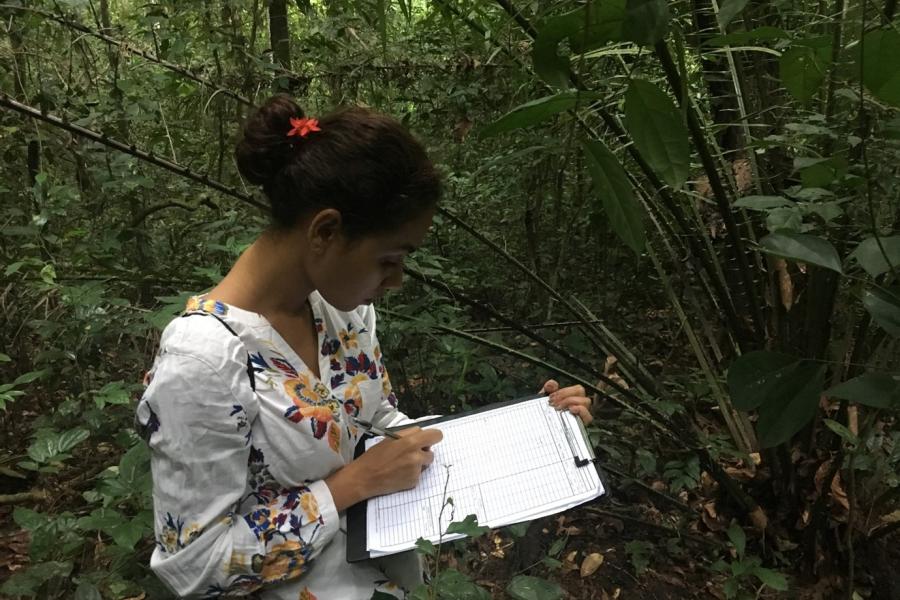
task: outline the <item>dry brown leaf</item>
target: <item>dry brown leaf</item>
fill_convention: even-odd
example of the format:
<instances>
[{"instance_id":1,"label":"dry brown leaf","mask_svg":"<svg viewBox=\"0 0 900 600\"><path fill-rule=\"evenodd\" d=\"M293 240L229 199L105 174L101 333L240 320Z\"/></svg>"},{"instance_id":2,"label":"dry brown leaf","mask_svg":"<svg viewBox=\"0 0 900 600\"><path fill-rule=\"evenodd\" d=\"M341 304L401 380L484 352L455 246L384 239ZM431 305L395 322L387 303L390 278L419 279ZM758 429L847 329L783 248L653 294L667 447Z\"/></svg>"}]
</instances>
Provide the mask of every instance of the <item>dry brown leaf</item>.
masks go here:
<instances>
[{"instance_id":1,"label":"dry brown leaf","mask_svg":"<svg viewBox=\"0 0 900 600\"><path fill-rule=\"evenodd\" d=\"M715 500L703 503L703 508L710 517L717 520L718 517L715 505Z\"/></svg>"},{"instance_id":2,"label":"dry brown leaf","mask_svg":"<svg viewBox=\"0 0 900 600\"><path fill-rule=\"evenodd\" d=\"M793 283L787 268L787 264L785 260L781 258L776 258L773 260L778 279L778 284L782 303L786 312L792 308L794 301L794 294Z\"/></svg>"},{"instance_id":3,"label":"dry brown leaf","mask_svg":"<svg viewBox=\"0 0 900 600\"><path fill-rule=\"evenodd\" d=\"M858 418L858 405L852 404L847 407L847 413L848 421L847 426L850 432L855 435L859 435Z\"/></svg>"},{"instance_id":4,"label":"dry brown leaf","mask_svg":"<svg viewBox=\"0 0 900 600\"><path fill-rule=\"evenodd\" d=\"M578 570L579 568L575 561L577 557L578 552L577 550L573 550L564 558L563 563L560 568L563 573L567 573L573 571Z\"/></svg>"},{"instance_id":5,"label":"dry brown leaf","mask_svg":"<svg viewBox=\"0 0 900 600\"><path fill-rule=\"evenodd\" d=\"M602 565L604 558L603 554L597 553L592 553L587 555L582 562L580 569L580 576L584 578L589 576L596 572L600 565Z\"/></svg>"},{"instance_id":6,"label":"dry brown leaf","mask_svg":"<svg viewBox=\"0 0 900 600\"><path fill-rule=\"evenodd\" d=\"M850 506L846 491L843 488L840 472L838 472L832 480L831 485L831 490L832 498L845 509L849 511Z\"/></svg>"},{"instance_id":7,"label":"dry brown leaf","mask_svg":"<svg viewBox=\"0 0 900 600\"><path fill-rule=\"evenodd\" d=\"M757 505L751 512L749 516L751 522L756 529L760 531L765 531L768 526L768 517L762 508Z\"/></svg>"}]
</instances>

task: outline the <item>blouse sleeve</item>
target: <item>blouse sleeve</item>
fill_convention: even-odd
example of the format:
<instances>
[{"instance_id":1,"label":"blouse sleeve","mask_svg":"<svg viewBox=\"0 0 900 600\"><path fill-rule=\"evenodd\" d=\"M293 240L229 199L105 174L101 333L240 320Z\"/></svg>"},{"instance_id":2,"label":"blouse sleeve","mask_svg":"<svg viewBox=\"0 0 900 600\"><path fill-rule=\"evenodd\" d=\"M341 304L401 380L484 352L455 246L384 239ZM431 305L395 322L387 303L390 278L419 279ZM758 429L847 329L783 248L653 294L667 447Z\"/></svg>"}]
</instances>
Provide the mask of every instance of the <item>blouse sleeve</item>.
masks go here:
<instances>
[{"instance_id":1,"label":"blouse sleeve","mask_svg":"<svg viewBox=\"0 0 900 600\"><path fill-rule=\"evenodd\" d=\"M373 423L380 427L392 427L411 422L410 418L398 409L398 401L391 384L389 374L385 366L380 346L376 333L376 314L373 306L369 305L364 308L363 318L366 328L369 332L372 340L374 357L382 383L382 390L381 401L373 417Z\"/></svg>"},{"instance_id":2,"label":"blouse sleeve","mask_svg":"<svg viewBox=\"0 0 900 600\"><path fill-rule=\"evenodd\" d=\"M227 592L242 595L266 585L299 577L339 529L339 518L327 484L321 479L296 488L280 488L273 484L256 488L250 495L248 483L249 465L253 460L250 430L257 413L256 399L240 354L246 354L237 338L223 361L195 350L185 352L182 343L163 345L138 410L138 422L151 448L156 544L150 567L180 597L216 597ZM180 336L196 347L197 336Z\"/></svg>"}]
</instances>

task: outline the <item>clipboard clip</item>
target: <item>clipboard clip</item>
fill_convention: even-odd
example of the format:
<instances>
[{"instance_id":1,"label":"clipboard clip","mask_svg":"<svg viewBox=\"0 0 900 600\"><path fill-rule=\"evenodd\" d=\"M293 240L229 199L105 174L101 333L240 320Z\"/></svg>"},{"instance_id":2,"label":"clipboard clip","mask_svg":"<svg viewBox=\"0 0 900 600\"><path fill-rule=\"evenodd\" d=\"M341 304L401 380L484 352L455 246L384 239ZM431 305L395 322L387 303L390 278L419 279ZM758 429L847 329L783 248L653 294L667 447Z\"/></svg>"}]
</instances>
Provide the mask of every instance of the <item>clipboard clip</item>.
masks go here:
<instances>
[{"instance_id":1,"label":"clipboard clip","mask_svg":"<svg viewBox=\"0 0 900 600\"><path fill-rule=\"evenodd\" d=\"M562 412L558 413L567 442L572 453L574 462L577 468L580 468L597 462L597 458L583 458L579 456L576 444L572 437L572 431L567 425Z\"/></svg>"}]
</instances>

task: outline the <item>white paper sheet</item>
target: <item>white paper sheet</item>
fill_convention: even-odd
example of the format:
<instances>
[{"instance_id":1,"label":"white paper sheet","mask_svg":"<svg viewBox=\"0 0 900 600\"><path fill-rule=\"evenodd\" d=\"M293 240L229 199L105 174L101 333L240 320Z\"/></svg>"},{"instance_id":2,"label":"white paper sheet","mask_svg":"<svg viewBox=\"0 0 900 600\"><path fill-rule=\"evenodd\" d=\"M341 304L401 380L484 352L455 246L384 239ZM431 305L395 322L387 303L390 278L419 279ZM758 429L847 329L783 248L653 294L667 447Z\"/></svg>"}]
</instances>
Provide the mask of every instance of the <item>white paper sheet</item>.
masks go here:
<instances>
[{"instance_id":1,"label":"white paper sheet","mask_svg":"<svg viewBox=\"0 0 900 600\"><path fill-rule=\"evenodd\" d=\"M444 434L443 441L434 447L435 461L425 472L416 488L370 499L367 504L367 548L373 557L412 549L419 537L437 543L450 523L475 513L481 526L497 527L557 513L602 495L604 490L593 464L577 468L574 457L585 458L591 455L576 417L567 411L559 412L544 397L435 424L426 428L440 429ZM370 447L382 440L374 438L366 444ZM461 536L443 535L444 542Z\"/></svg>"}]
</instances>

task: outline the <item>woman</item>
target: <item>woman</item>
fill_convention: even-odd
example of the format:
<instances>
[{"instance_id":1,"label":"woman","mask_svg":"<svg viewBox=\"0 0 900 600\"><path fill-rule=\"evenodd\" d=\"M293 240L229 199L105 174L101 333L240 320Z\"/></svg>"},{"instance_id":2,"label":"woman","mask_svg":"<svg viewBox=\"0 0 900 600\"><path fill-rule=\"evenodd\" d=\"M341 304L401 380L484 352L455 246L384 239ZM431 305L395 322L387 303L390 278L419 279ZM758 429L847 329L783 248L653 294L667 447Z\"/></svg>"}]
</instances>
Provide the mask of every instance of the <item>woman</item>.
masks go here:
<instances>
[{"instance_id":1,"label":"woman","mask_svg":"<svg viewBox=\"0 0 900 600\"><path fill-rule=\"evenodd\" d=\"M225 278L207 294L190 300L184 315L165 328L138 412L138 423L151 448L156 541L150 567L180 596L214 597L252 595L266 599L368 600L376 590L399 597L422 580L419 559L410 553L358 564L347 564L344 510L366 498L413 487L434 456L428 448L441 441L440 431L409 428L400 440L383 442L354 461L353 450L362 433L353 423L357 417L387 428L409 421L398 409L375 333L374 302L387 290L400 287L404 257L421 244L432 221L441 190L440 178L422 147L395 119L364 108L345 109L318 120L308 119L290 98L279 94L249 117L235 155L243 177L262 187L271 204L272 224L241 256ZM588 401L580 387L561 389L551 380L543 390L555 393L556 404L589 420Z\"/></svg>"}]
</instances>

